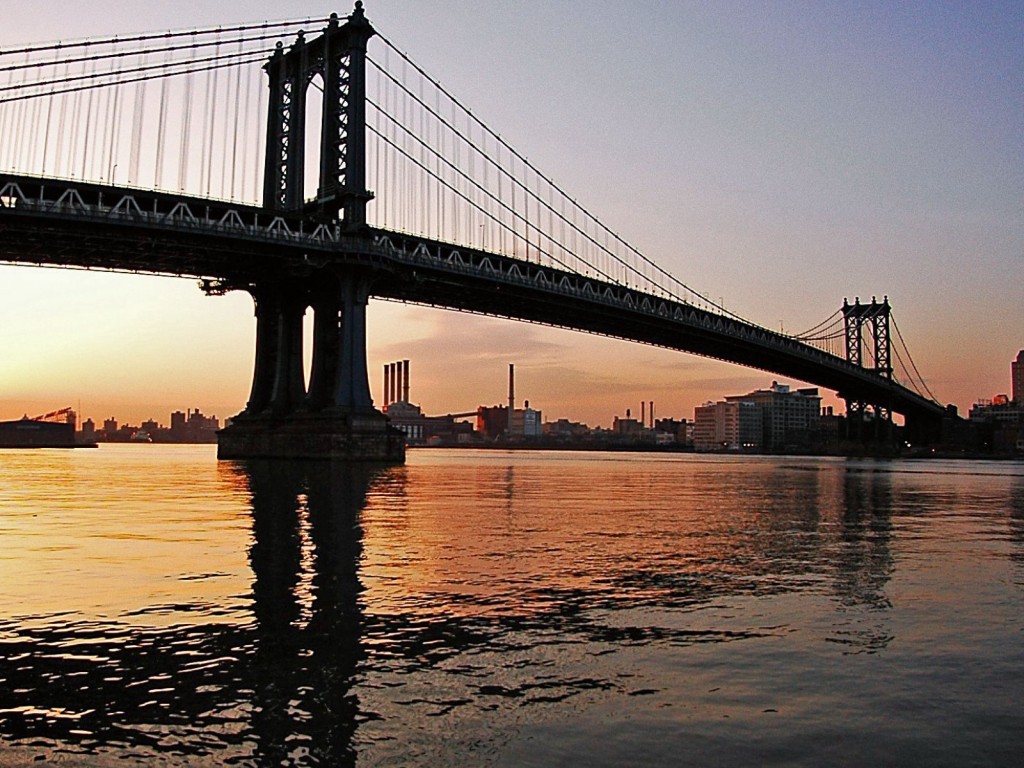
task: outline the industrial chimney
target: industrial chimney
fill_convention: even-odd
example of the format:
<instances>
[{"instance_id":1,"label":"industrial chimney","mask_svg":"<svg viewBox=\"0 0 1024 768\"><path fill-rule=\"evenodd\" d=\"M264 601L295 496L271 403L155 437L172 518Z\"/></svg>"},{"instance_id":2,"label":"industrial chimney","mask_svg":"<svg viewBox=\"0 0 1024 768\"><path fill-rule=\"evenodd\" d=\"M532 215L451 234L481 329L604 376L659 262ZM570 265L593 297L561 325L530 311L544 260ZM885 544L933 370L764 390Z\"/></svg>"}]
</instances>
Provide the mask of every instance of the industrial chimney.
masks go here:
<instances>
[{"instance_id":1,"label":"industrial chimney","mask_svg":"<svg viewBox=\"0 0 1024 768\"><path fill-rule=\"evenodd\" d=\"M410 385L409 376L410 362L407 358L403 363L404 379L403 377L404 385L402 401L409 403L409 393Z\"/></svg>"},{"instance_id":2,"label":"industrial chimney","mask_svg":"<svg viewBox=\"0 0 1024 768\"><path fill-rule=\"evenodd\" d=\"M509 416L510 420L515 407L514 384L514 364L509 364L509 377L508 400L508 406Z\"/></svg>"}]
</instances>

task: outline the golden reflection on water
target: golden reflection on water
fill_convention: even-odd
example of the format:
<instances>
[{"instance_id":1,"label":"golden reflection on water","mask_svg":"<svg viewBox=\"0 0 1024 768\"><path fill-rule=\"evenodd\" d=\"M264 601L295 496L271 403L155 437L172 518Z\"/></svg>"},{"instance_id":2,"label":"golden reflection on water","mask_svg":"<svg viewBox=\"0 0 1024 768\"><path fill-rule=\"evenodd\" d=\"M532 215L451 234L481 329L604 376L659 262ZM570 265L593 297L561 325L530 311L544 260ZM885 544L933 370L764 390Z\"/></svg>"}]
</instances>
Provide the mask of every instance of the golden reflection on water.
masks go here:
<instances>
[{"instance_id":1,"label":"golden reflection on water","mask_svg":"<svg viewBox=\"0 0 1024 768\"><path fill-rule=\"evenodd\" d=\"M7 738L45 760L60 750L194 764L368 764L620 764L639 755L650 764L760 761L765 748L783 764L834 763L842 739L868 765L898 752L924 762L950 754L1008 755L1021 729L1005 729L1006 702L990 692L1020 680L1024 473L1000 467L806 459L413 450L406 466L381 469L269 462L216 462L213 447L104 446L95 451L0 453L0 765ZM939 717L954 698L961 728L950 730Z\"/></svg>"},{"instance_id":2,"label":"golden reflection on water","mask_svg":"<svg viewBox=\"0 0 1024 768\"><path fill-rule=\"evenodd\" d=\"M0 552L0 616L55 615L69 610L86 617L112 618L146 609L144 622L163 624L173 620L175 605L236 605L251 581L245 546L250 532L247 478L234 467L214 461L212 450L200 453L207 461L197 461L195 447L109 445L96 450L6 451L0 456L0 532L5 547Z\"/></svg>"},{"instance_id":3,"label":"golden reflection on water","mask_svg":"<svg viewBox=\"0 0 1024 768\"><path fill-rule=\"evenodd\" d=\"M374 596L376 609L399 613L419 609L422 594L445 594L445 610L496 614L547 610L561 595L582 592L605 601L671 598L692 603L729 581L735 591L767 592L783 577L804 576L810 585L827 582L852 600L877 600L878 576L856 575L868 567L877 571L888 538L885 524L860 530L858 521L887 512L891 494L888 475L868 473L856 477L821 464L782 466L776 461L737 463L713 460L604 457L598 454L549 453L513 456L492 452L457 454L413 453L407 466L379 477L363 514L366 549L361 575ZM882 554L866 561L862 556L866 540Z\"/></svg>"}]
</instances>

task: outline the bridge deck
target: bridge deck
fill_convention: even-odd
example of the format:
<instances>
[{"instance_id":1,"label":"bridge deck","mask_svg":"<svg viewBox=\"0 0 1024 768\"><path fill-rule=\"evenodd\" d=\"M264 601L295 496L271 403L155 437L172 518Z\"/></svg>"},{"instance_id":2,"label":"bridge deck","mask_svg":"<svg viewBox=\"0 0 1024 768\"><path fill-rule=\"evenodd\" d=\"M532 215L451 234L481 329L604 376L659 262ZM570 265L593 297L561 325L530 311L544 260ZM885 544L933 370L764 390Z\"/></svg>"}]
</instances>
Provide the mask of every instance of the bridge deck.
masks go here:
<instances>
[{"instance_id":1,"label":"bridge deck","mask_svg":"<svg viewBox=\"0 0 1024 768\"><path fill-rule=\"evenodd\" d=\"M222 281L226 287L246 288L253 281L289 276L310 276L322 269L359 267L372 273L371 294L385 298L540 323L651 344L754 367L834 390L842 397L880 404L909 417L941 418L942 406L870 371L784 335L683 302L523 260L403 234L370 229L344 234L336 223L300 215L289 216L254 206L93 184L0 174L0 261L24 264L44 264L205 278Z\"/></svg>"}]
</instances>

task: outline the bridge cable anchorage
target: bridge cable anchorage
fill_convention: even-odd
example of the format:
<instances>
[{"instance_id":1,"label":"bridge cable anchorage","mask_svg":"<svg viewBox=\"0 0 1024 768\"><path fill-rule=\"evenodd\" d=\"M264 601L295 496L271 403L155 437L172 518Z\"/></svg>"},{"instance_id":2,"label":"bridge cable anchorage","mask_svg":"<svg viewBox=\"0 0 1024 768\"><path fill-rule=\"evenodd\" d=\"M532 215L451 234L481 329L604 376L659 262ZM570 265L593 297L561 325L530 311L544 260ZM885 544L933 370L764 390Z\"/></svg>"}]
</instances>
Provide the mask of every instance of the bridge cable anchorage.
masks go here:
<instances>
[{"instance_id":1,"label":"bridge cable anchorage","mask_svg":"<svg viewBox=\"0 0 1024 768\"><path fill-rule=\"evenodd\" d=\"M626 278L614 281L629 286L628 276L633 276L651 287L654 293L664 295L687 303L700 302L738 320L744 320L740 316L687 286L637 250L586 210L478 118L391 42L378 33L387 46L386 52L393 51L456 107L460 108L468 128L461 129L434 110L388 70L393 68L368 57L369 62L389 78L423 109L431 113L459 140L482 155L485 162L498 169L500 178L507 178L511 185L518 185L552 221L557 220L560 226L581 235L598 249L599 255L606 256L624 269ZM509 171L480 149L480 145L470 133L474 124L482 130L487 141L493 141L548 187L548 199L528 187L516 178L517 174ZM574 216L577 208L595 229L594 233L578 226L573 218L564 214L549 199L556 192L564 204L567 200ZM597 233L625 249L631 259L614 252L595 237ZM586 268L594 269L595 263L574 254ZM387 105L380 105L383 110L391 112ZM538 236L544 238L544 233L538 230ZM684 295L692 296L689 301ZM655 275L662 281L654 280Z\"/></svg>"}]
</instances>

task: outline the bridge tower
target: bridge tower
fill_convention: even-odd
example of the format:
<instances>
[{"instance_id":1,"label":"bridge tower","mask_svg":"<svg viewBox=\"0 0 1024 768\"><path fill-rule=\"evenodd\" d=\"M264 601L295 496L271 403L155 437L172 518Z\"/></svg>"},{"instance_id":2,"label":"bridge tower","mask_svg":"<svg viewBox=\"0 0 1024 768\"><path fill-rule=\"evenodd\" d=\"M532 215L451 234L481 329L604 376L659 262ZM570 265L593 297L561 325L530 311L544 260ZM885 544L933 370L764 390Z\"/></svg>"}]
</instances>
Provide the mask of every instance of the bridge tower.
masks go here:
<instances>
[{"instance_id":1,"label":"bridge tower","mask_svg":"<svg viewBox=\"0 0 1024 768\"><path fill-rule=\"evenodd\" d=\"M281 43L264 67L269 79L269 97L264 184L264 206L270 209L295 212L312 206L323 215L338 218L346 229L355 230L366 225L366 205L374 196L366 188L365 114L366 110L366 53L368 40L376 33L363 13L362 2L358 1L350 18L342 26L336 14L332 14L328 25L320 36L308 42L302 31L287 52ZM319 184L316 198L308 206L304 198L306 139L306 105L308 88L319 75L322 81L323 103L321 126Z\"/></svg>"},{"instance_id":2,"label":"bridge tower","mask_svg":"<svg viewBox=\"0 0 1024 768\"><path fill-rule=\"evenodd\" d=\"M219 458L312 458L401 462L404 458L403 436L372 403L366 361L366 313L371 275L356 268L335 266L264 274L242 287L253 296L257 328L253 383L247 406L218 436ZM374 197L366 188L366 106L365 79L367 41L375 34L358 0L353 12L343 24L334 13L321 35L309 41L301 31L287 51L281 42L264 67L269 84L264 190L264 208L284 214L314 215L354 239L366 230L366 204ZM323 83L318 190L314 200L304 200L307 90L318 76ZM309 306L314 309L313 362L307 390L303 368L303 317Z\"/></svg>"},{"instance_id":3,"label":"bridge tower","mask_svg":"<svg viewBox=\"0 0 1024 768\"><path fill-rule=\"evenodd\" d=\"M843 309L846 349L846 360L861 367L865 367L863 358L865 346L864 330L865 324L870 328L871 367L880 377L891 380L893 371L890 354L890 319L891 309L886 295L880 304L873 296L870 303L861 304L858 296L852 305L844 298ZM891 432L892 412L887 403L869 403L861 399L853 397L847 399L847 415L852 437L862 437L866 414L869 408L873 411L875 438Z\"/></svg>"}]
</instances>

